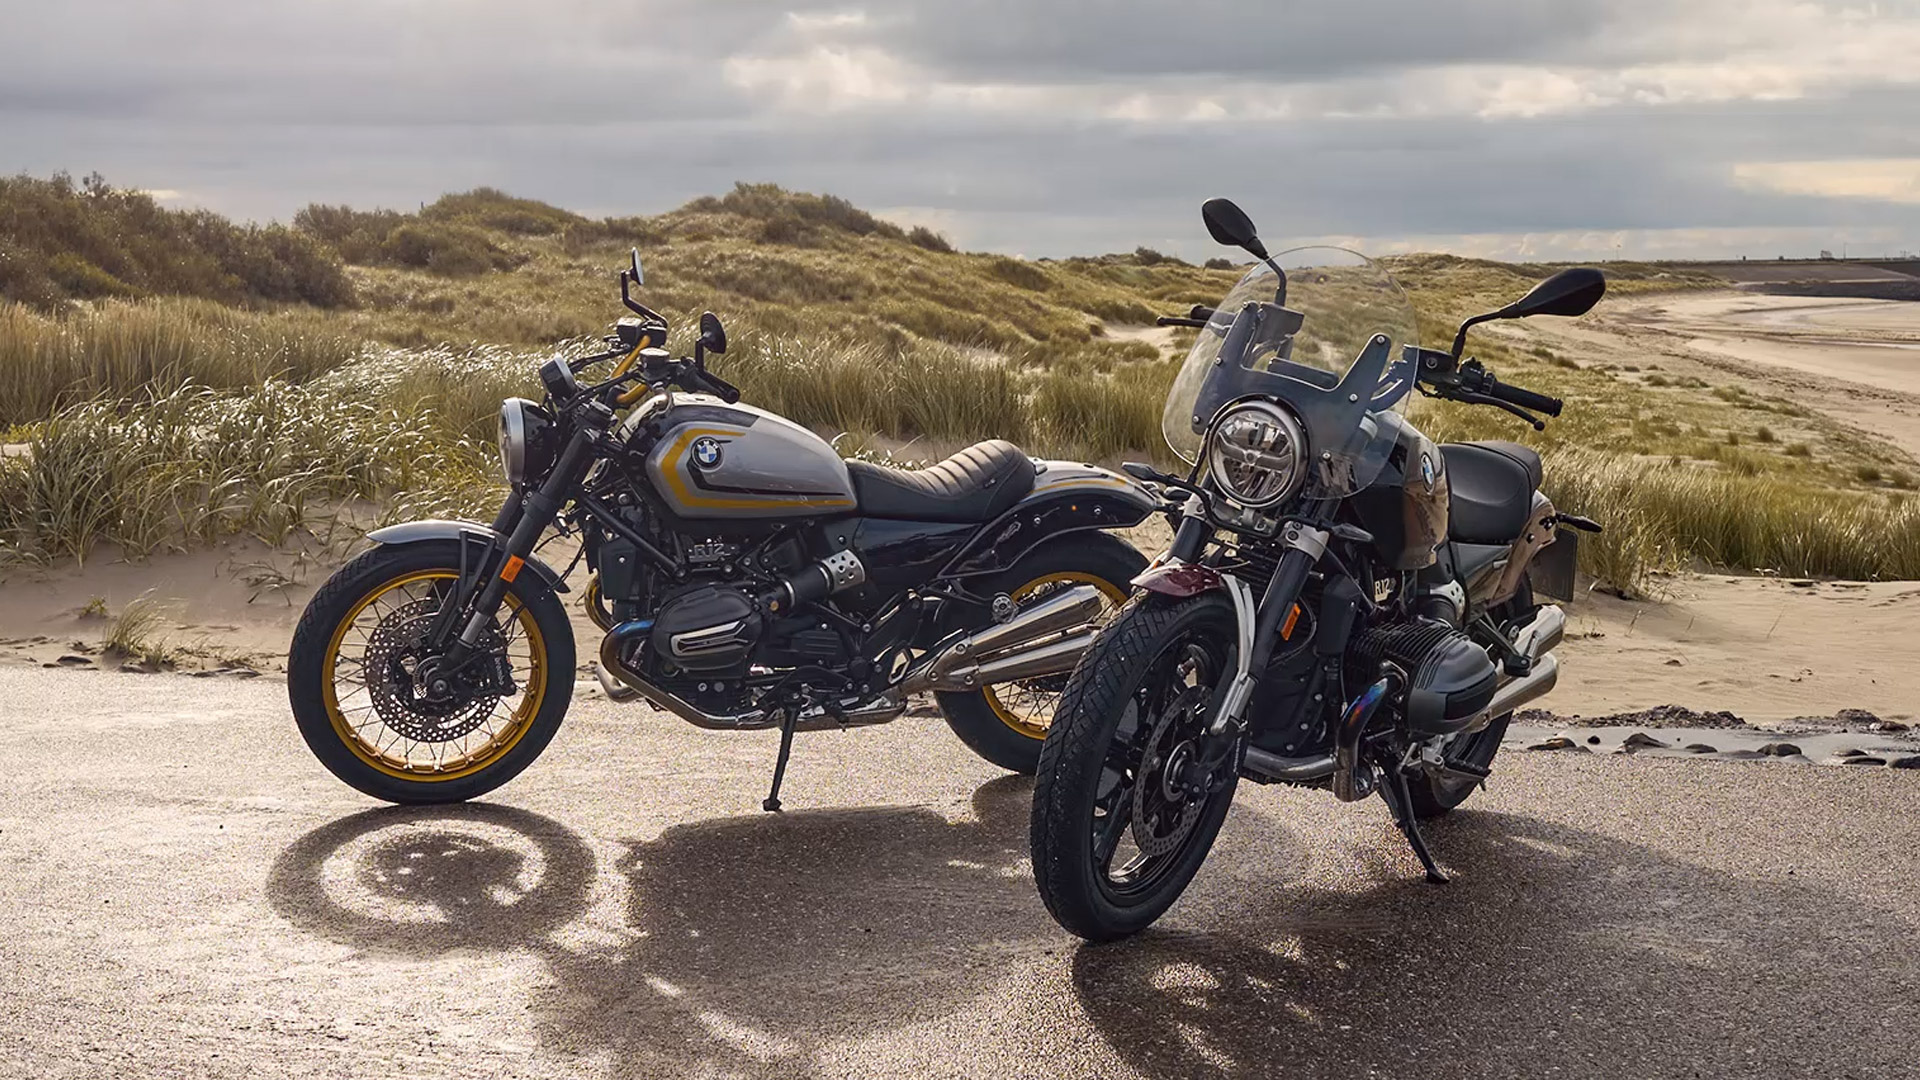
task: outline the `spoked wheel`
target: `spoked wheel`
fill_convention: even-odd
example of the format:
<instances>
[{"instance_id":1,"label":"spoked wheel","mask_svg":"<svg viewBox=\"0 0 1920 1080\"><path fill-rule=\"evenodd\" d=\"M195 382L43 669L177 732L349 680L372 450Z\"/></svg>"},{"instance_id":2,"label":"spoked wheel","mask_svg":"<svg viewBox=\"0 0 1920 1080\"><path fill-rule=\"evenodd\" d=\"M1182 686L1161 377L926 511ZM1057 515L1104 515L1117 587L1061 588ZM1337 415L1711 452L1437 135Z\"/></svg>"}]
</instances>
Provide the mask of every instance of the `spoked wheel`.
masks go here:
<instances>
[{"instance_id":1,"label":"spoked wheel","mask_svg":"<svg viewBox=\"0 0 1920 1080\"><path fill-rule=\"evenodd\" d=\"M1237 781L1239 748L1209 777L1196 764L1203 733L1232 669L1235 634L1232 603L1216 592L1171 604L1153 597L1130 604L1100 636L1069 681L1043 749L1033 802L1031 836L1036 882L1050 913L1069 931L1096 942L1133 934L1152 923L1177 900L1204 860L1228 811Z\"/></svg>"},{"instance_id":2,"label":"spoked wheel","mask_svg":"<svg viewBox=\"0 0 1920 1080\"><path fill-rule=\"evenodd\" d=\"M982 758L1011 771L1030 774L1037 768L1042 744L1070 676L1061 674L987 686L972 692L939 692L936 697L953 731ZM1127 601L1131 579L1144 569L1147 561L1127 543L1109 534L1093 534L1069 543L1049 543L1024 556L1010 570L977 589L985 596L1004 591L1020 610L1064 589L1092 584L1106 601L1094 624L1103 624Z\"/></svg>"},{"instance_id":3,"label":"spoked wheel","mask_svg":"<svg viewBox=\"0 0 1920 1080\"><path fill-rule=\"evenodd\" d=\"M344 567L314 597L297 628L289 658L289 697L302 735L317 757L343 781L377 798L404 803L452 802L474 797L509 780L543 751L568 706L573 668L573 644L563 607L533 574L514 584L472 662L453 670L431 643L459 577L459 552L453 544L418 544L377 548Z\"/></svg>"}]
</instances>

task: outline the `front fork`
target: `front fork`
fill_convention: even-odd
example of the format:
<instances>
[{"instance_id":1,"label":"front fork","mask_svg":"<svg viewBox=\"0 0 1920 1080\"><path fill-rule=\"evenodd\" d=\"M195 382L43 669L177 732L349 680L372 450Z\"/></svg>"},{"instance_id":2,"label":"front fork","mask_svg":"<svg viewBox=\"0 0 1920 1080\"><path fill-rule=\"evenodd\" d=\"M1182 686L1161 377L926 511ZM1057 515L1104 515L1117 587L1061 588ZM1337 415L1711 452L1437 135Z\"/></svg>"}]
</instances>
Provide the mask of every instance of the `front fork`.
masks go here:
<instances>
[{"instance_id":1,"label":"front fork","mask_svg":"<svg viewBox=\"0 0 1920 1080\"><path fill-rule=\"evenodd\" d=\"M505 540L494 547L495 557L483 564L479 571L489 576L473 602L469 618L445 653L446 666L456 670L470 659L490 627L506 595L544 531L551 525L592 463L597 433L585 429L575 432L541 486L524 495L511 494L495 518L492 528L497 535L505 534Z\"/></svg>"},{"instance_id":2,"label":"front fork","mask_svg":"<svg viewBox=\"0 0 1920 1080\"><path fill-rule=\"evenodd\" d=\"M1245 729L1244 714L1258 681L1255 672L1263 671L1282 634L1283 622L1301 597L1311 573L1325 553L1331 532L1296 519L1286 523L1281 539L1286 548L1257 606L1248 587L1232 575L1223 575L1223 583L1233 603L1236 620L1236 671L1209 726L1198 756L1201 776L1217 776L1239 742ZM1195 562L1214 533L1202 500L1197 496L1190 498L1168 554L1168 561ZM1307 507L1306 520L1319 520L1331 513L1334 503L1322 500Z\"/></svg>"}]
</instances>

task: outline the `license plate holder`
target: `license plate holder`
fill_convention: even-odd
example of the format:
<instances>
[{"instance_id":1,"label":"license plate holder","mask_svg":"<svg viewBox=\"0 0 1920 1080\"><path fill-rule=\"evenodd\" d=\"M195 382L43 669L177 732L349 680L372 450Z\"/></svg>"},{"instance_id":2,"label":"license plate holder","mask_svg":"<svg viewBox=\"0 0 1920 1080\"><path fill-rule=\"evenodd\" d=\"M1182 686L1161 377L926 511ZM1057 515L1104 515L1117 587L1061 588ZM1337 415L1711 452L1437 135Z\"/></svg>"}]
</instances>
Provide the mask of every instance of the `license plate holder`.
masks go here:
<instances>
[{"instance_id":1,"label":"license plate holder","mask_svg":"<svg viewBox=\"0 0 1920 1080\"><path fill-rule=\"evenodd\" d=\"M1535 596L1544 596L1571 604L1574 598L1577 561L1578 533L1566 528L1558 528L1553 542L1537 553L1528 569L1528 574Z\"/></svg>"}]
</instances>

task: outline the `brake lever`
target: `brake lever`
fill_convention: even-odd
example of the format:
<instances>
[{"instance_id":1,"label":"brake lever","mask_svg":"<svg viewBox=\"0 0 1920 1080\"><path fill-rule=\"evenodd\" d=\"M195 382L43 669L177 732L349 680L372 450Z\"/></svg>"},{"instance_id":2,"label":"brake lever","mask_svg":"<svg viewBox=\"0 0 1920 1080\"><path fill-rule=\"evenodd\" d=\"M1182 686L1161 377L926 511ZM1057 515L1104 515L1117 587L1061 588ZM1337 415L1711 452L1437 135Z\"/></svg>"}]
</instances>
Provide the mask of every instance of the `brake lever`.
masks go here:
<instances>
[{"instance_id":1,"label":"brake lever","mask_svg":"<svg viewBox=\"0 0 1920 1080\"><path fill-rule=\"evenodd\" d=\"M1494 406L1506 411L1528 423L1537 431L1544 431L1545 422L1527 411L1506 401L1483 394L1465 391L1457 391L1443 396L1462 403Z\"/></svg>"}]
</instances>

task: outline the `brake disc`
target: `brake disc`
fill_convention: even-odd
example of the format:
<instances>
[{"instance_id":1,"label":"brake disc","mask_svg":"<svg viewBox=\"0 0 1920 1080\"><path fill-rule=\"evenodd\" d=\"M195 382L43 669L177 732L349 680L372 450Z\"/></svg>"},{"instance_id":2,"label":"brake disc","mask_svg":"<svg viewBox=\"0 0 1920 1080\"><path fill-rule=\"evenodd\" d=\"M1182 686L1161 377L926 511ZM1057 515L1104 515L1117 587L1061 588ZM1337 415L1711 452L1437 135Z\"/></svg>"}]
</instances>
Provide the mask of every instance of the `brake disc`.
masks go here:
<instances>
[{"instance_id":1,"label":"brake disc","mask_svg":"<svg viewBox=\"0 0 1920 1080\"><path fill-rule=\"evenodd\" d=\"M433 743L453 741L481 727L501 699L498 693L476 693L464 682L443 696L427 694L425 684L434 667L432 657L423 656L423 647L438 614L438 601L428 598L403 605L383 617L370 635L362 663L375 712L386 727L414 742ZM498 630L489 630L478 646L482 652L491 653L505 649Z\"/></svg>"},{"instance_id":2,"label":"brake disc","mask_svg":"<svg viewBox=\"0 0 1920 1080\"><path fill-rule=\"evenodd\" d=\"M1194 686L1179 694L1156 722L1145 747L1141 774L1136 778L1131 819L1131 832L1136 845L1145 857L1157 857L1175 850L1193 830L1205 805L1204 795L1197 796L1184 789L1176 792L1167 781L1169 767L1191 760L1192 743L1181 731L1184 724L1202 716L1205 703L1211 697L1205 687Z\"/></svg>"}]
</instances>

